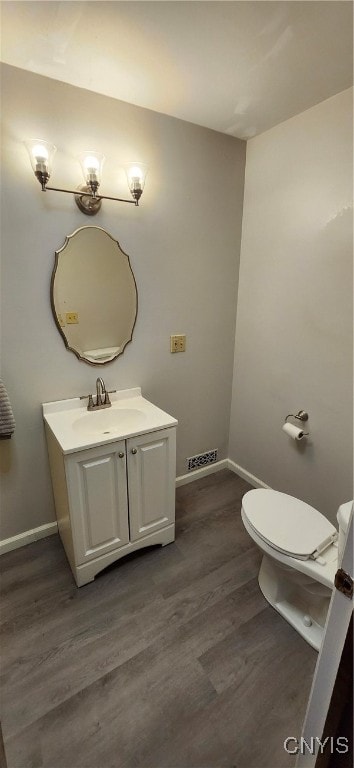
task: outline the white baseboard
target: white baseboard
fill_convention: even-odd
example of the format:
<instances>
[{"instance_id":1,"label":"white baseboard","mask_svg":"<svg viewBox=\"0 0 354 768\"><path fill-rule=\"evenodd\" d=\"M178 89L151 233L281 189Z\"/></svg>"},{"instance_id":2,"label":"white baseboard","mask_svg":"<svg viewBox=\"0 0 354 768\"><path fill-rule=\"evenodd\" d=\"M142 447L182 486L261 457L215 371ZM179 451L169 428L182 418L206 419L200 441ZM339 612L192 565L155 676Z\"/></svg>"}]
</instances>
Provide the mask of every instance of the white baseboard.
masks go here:
<instances>
[{"instance_id":1,"label":"white baseboard","mask_svg":"<svg viewBox=\"0 0 354 768\"><path fill-rule=\"evenodd\" d=\"M229 458L227 461L227 468L248 482L255 488L260 488L269 489L270 487L265 483L261 480L231 460Z\"/></svg>"},{"instance_id":2,"label":"white baseboard","mask_svg":"<svg viewBox=\"0 0 354 768\"><path fill-rule=\"evenodd\" d=\"M0 541L0 555L4 554L11 551L53 534L57 533L58 527L56 522L52 522L27 531L7 539Z\"/></svg>"},{"instance_id":3,"label":"white baseboard","mask_svg":"<svg viewBox=\"0 0 354 768\"><path fill-rule=\"evenodd\" d=\"M256 488L269 488L269 486L233 461L229 459L224 459L180 476L176 477L176 488L206 476L224 469L229 469ZM7 539L0 541L0 555L1 555L58 532L57 522L52 522L27 531Z\"/></svg>"},{"instance_id":4,"label":"white baseboard","mask_svg":"<svg viewBox=\"0 0 354 768\"><path fill-rule=\"evenodd\" d=\"M228 468L228 459L223 460L219 461L189 472L176 478L176 487L178 487L187 484L203 477L221 470Z\"/></svg>"}]
</instances>

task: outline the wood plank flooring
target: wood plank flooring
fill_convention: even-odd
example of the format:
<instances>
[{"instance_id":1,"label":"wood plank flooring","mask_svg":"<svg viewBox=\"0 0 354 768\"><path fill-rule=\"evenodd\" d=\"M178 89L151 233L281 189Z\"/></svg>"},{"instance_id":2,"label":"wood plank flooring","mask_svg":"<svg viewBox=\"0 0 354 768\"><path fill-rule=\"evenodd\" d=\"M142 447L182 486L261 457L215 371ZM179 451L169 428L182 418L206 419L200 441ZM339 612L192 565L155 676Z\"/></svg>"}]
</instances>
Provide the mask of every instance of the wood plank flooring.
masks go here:
<instances>
[{"instance_id":1,"label":"wood plank flooring","mask_svg":"<svg viewBox=\"0 0 354 768\"><path fill-rule=\"evenodd\" d=\"M256 582L261 556L244 529L240 515L241 498L251 486L226 469L177 489L175 544L141 551L111 566L90 584L77 590L58 537L52 536L1 557L2 580L1 647L2 651L1 716L8 768L234 768L287 768L295 762L282 748L285 737L299 736L317 655L265 601Z\"/></svg>"}]
</instances>

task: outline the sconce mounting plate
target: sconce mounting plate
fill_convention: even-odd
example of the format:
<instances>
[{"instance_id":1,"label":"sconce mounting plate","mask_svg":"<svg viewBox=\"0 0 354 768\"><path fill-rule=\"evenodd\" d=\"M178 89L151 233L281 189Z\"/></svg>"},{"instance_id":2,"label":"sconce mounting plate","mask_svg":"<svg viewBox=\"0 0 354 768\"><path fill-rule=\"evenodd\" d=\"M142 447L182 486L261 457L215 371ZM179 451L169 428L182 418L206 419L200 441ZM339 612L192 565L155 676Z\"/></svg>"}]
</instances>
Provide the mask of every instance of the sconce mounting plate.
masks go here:
<instances>
[{"instance_id":1,"label":"sconce mounting plate","mask_svg":"<svg viewBox=\"0 0 354 768\"><path fill-rule=\"evenodd\" d=\"M75 201L80 210L87 215L95 215L100 209L103 201L99 198L93 198L91 194L91 188L85 185L81 185L83 186L78 187L78 194L75 194ZM86 193L88 194L81 194Z\"/></svg>"}]
</instances>

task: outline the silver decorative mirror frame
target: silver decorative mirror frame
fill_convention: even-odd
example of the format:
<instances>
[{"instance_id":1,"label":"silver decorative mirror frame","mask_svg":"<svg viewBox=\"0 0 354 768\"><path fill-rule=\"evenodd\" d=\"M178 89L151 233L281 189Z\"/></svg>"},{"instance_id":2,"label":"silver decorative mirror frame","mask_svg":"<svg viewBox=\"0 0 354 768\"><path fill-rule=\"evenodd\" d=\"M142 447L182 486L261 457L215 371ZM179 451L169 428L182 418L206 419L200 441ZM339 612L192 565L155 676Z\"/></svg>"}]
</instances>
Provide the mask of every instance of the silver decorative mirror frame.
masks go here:
<instances>
[{"instance_id":1,"label":"silver decorative mirror frame","mask_svg":"<svg viewBox=\"0 0 354 768\"><path fill-rule=\"evenodd\" d=\"M101 366L112 362L124 352L126 346L132 339L138 311L138 293L135 279L129 257L121 247L118 241L101 227L81 227L65 237L64 245L55 252L55 261L51 279L50 298L54 321L67 349L80 360L90 365ZM86 326L91 324L92 342L79 343L78 339L83 337L89 339L89 332L86 328L77 329L81 322L80 317L86 321ZM108 329L104 324L108 315L115 319ZM101 325L97 330L93 317L98 317ZM93 287L90 293L89 275ZM72 316L77 316L78 320L73 322ZM97 298L98 294L101 298L101 305ZM106 341L102 335L107 332ZM81 248L86 245L86 252Z\"/></svg>"}]
</instances>

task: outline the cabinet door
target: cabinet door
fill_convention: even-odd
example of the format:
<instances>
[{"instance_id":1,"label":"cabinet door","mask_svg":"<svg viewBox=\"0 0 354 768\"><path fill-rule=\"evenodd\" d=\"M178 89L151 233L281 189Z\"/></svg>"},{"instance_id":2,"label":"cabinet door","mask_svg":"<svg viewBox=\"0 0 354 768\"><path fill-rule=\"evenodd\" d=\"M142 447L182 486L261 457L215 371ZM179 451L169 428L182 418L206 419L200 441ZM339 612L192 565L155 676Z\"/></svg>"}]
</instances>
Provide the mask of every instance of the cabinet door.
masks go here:
<instances>
[{"instance_id":1,"label":"cabinet door","mask_svg":"<svg viewBox=\"0 0 354 768\"><path fill-rule=\"evenodd\" d=\"M66 467L71 523L73 534L76 564L80 564L120 547L129 541L128 508L127 497L125 441L77 452L66 457Z\"/></svg>"},{"instance_id":2,"label":"cabinet door","mask_svg":"<svg viewBox=\"0 0 354 768\"><path fill-rule=\"evenodd\" d=\"M175 478L176 456L176 428L171 428L128 439L127 443L127 457L130 537L132 541L139 539L174 522L175 518Z\"/></svg>"}]
</instances>

